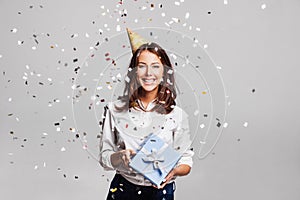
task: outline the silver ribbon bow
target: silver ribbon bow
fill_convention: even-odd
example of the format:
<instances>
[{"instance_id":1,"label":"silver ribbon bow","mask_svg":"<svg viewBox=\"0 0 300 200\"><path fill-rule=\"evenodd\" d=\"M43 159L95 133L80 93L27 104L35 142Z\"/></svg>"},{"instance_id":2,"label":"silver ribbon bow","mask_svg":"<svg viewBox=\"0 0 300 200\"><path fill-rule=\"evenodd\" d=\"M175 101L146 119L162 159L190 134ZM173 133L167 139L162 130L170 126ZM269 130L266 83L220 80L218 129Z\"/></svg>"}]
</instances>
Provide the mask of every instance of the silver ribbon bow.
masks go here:
<instances>
[{"instance_id":1,"label":"silver ribbon bow","mask_svg":"<svg viewBox=\"0 0 300 200\"><path fill-rule=\"evenodd\" d=\"M164 159L163 155L159 155L159 154L161 151L158 152L156 149L152 149L151 152L152 153L144 152L147 150L143 149L143 153L146 154L146 157L144 157L141 159L145 162L149 163L153 163L153 168L157 170L158 169L161 174L163 169L160 164L162 161L163 163L165 159Z\"/></svg>"}]
</instances>

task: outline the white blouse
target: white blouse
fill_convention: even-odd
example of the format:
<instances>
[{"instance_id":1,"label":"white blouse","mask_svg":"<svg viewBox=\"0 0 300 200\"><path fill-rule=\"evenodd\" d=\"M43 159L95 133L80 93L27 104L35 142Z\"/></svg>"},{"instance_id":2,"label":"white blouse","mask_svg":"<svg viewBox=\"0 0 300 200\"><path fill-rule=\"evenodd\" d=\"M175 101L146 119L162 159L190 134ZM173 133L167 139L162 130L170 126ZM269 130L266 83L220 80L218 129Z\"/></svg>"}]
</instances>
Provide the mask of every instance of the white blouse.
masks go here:
<instances>
[{"instance_id":1,"label":"white blouse","mask_svg":"<svg viewBox=\"0 0 300 200\"><path fill-rule=\"evenodd\" d=\"M193 163L192 158L194 153L190 148L191 143L189 129L188 116L182 109L175 105L173 109L169 114L160 114L156 112L147 112L155 106L155 100L154 100L148 104L147 108L144 108L141 101L137 100L139 104L146 112L138 108L131 108L128 110L120 112L115 109L115 105L120 106L125 105L120 101L110 102L105 109L102 127L103 127L100 142L100 159L99 161L105 170L115 170L129 181L137 185L152 186L151 182L141 174L134 171L115 169L114 168L111 163L110 158L112 154L118 151L126 149L131 149L137 152L141 147L141 145L147 136L152 133L156 134L182 155L182 156L176 165L184 164L189 165L191 168Z\"/></svg>"}]
</instances>

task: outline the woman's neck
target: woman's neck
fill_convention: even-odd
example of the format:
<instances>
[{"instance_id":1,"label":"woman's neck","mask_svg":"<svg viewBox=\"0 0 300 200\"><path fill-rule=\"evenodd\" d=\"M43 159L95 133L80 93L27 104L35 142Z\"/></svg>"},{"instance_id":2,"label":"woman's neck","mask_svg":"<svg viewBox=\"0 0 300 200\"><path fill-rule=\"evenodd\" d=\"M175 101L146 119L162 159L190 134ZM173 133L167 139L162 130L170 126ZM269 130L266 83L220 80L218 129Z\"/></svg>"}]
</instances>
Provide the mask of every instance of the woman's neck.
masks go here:
<instances>
[{"instance_id":1,"label":"woman's neck","mask_svg":"<svg viewBox=\"0 0 300 200\"><path fill-rule=\"evenodd\" d=\"M140 97L140 99L143 103L144 107L147 108L148 104L152 101L157 97L158 88L154 89L154 90L149 92L145 92L143 96Z\"/></svg>"}]
</instances>

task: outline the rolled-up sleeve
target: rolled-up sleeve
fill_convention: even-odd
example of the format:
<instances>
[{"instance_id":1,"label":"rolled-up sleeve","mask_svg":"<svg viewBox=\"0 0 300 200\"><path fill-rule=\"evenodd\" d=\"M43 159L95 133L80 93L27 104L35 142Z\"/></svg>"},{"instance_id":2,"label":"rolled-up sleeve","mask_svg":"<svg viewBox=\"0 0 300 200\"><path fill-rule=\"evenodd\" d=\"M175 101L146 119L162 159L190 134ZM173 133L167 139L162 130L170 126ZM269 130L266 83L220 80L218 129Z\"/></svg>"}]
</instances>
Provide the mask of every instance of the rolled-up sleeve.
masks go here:
<instances>
[{"instance_id":1,"label":"rolled-up sleeve","mask_svg":"<svg viewBox=\"0 0 300 200\"><path fill-rule=\"evenodd\" d=\"M113 141L114 135L114 121L113 121L111 113L107 105L106 107L105 105L103 117L102 131L100 135L100 147L99 162L102 167L106 170L114 170L114 168L111 163L111 155L115 152L116 146L115 146Z\"/></svg>"},{"instance_id":2,"label":"rolled-up sleeve","mask_svg":"<svg viewBox=\"0 0 300 200\"><path fill-rule=\"evenodd\" d=\"M189 124L188 120L188 116L183 110L179 110L181 111L179 115L179 122L177 127L174 132L174 148L178 150L182 155L182 156L178 162L177 165L185 164L190 166L191 168L193 164L192 156L193 158L194 153L191 149L191 142Z\"/></svg>"}]
</instances>

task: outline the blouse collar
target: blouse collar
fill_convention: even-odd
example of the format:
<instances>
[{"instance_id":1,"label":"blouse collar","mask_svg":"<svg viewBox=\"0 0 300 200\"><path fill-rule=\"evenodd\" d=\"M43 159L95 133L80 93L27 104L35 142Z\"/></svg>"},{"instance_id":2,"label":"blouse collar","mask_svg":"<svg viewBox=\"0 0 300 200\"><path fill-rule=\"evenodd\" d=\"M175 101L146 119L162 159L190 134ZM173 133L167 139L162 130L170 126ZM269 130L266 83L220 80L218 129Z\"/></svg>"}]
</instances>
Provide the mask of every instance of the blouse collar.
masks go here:
<instances>
[{"instance_id":1,"label":"blouse collar","mask_svg":"<svg viewBox=\"0 0 300 200\"><path fill-rule=\"evenodd\" d=\"M149 103L147 107L148 108L145 108L141 100L139 99L137 99L137 101L139 105L140 108L142 108L142 110L146 111L150 111L155 105L156 100L157 102L158 97L156 97L156 98L149 102Z\"/></svg>"}]
</instances>

